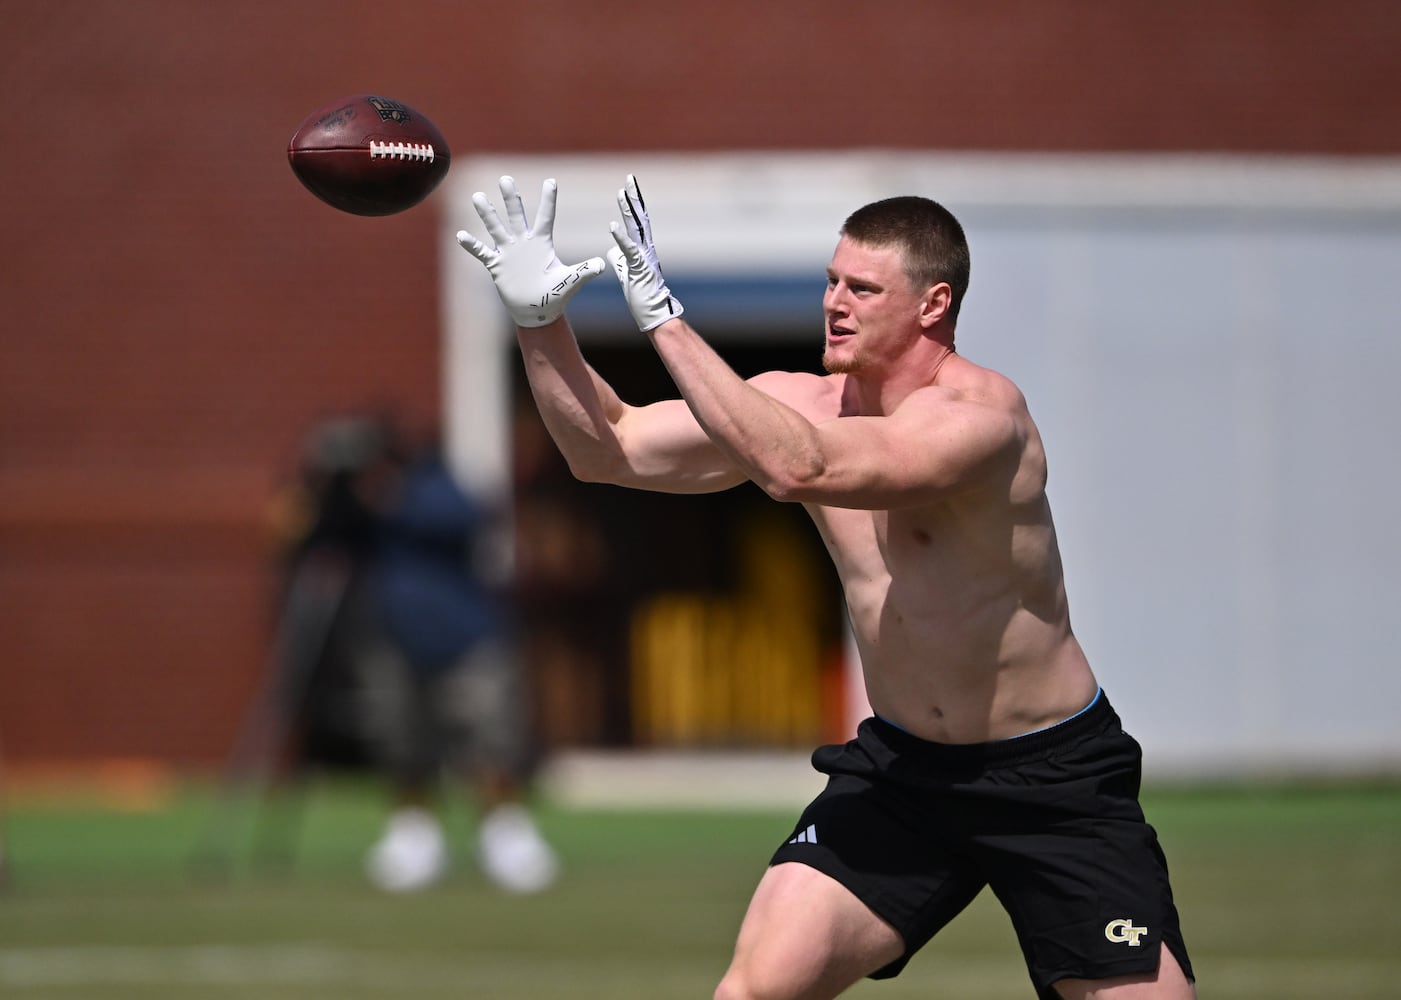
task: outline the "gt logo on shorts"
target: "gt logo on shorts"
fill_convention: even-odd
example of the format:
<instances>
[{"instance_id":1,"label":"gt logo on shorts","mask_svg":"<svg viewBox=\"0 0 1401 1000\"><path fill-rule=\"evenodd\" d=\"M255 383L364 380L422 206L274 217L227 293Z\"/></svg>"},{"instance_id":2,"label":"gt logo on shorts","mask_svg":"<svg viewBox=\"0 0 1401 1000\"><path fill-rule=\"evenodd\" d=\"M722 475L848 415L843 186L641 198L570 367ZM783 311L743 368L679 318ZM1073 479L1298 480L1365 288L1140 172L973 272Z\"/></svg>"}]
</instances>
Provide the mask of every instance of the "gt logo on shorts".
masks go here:
<instances>
[{"instance_id":1,"label":"gt logo on shorts","mask_svg":"<svg viewBox=\"0 0 1401 1000\"><path fill-rule=\"evenodd\" d=\"M1134 925L1130 919L1121 918L1110 921L1106 926L1104 932L1106 939L1113 943L1126 943L1133 947L1140 946L1140 937L1148 932L1148 928Z\"/></svg>"}]
</instances>

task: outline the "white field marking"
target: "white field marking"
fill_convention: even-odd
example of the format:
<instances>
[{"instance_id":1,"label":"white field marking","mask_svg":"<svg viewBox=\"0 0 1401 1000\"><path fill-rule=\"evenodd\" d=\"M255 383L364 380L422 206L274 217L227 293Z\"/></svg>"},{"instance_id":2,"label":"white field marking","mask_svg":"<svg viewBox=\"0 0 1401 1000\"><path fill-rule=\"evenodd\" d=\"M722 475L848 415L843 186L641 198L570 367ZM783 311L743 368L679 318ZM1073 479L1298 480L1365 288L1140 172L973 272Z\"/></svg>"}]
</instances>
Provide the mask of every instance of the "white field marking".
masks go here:
<instances>
[{"instance_id":1,"label":"white field marking","mask_svg":"<svg viewBox=\"0 0 1401 1000\"><path fill-rule=\"evenodd\" d=\"M354 976L353 956L342 949L317 946L271 946L211 944L167 947L132 945L44 946L20 948L0 948L0 986L43 986L47 985L181 983L325 983Z\"/></svg>"},{"instance_id":2,"label":"white field marking","mask_svg":"<svg viewBox=\"0 0 1401 1000\"><path fill-rule=\"evenodd\" d=\"M540 995L564 982L592 982L598 996L613 995L641 979L658 985L660 992L688 994L707 988L706 973L681 966L661 955L623 962L535 956L526 964L512 953L465 951L449 960L416 956L411 963L389 953L380 958L363 950L327 945L205 945L167 947L106 945L0 948L0 988L133 985L237 985L352 986L357 990L470 989L478 994L498 991L512 995ZM1288 958L1204 956L1196 962L1205 987L1214 995L1228 997L1312 998L1316 996L1387 997L1401 974L1401 959ZM868 987L891 999L928 995L932 984L948 995L974 1000L993 1000L1025 994L1027 980L1020 963L1007 957L922 956L901 979L881 984L858 984L852 996L865 996Z\"/></svg>"},{"instance_id":3,"label":"white field marking","mask_svg":"<svg viewBox=\"0 0 1401 1000\"><path fill-rule=\"evenodd\" d=\"M561 983L590 983L598 986L597 996L623 995L631 984L644 980L673 995L700 995L712 987L709 969L680 968L666 955L631 957L620 963L573 957L555 959L533 955L523 964L518 953L507 951L476 952L466 949L448 959L415 955L411 960L392 952L380 955L360 949L327 945L242 945L210 944L186 946L103 945L0 948L0 997L12 989L98 986L203 987L232 985L343 989L355 993L402 995L418 990L449 991L471 990L472 995L547 996L557 994Z\"/></svg>"}]
</instances>

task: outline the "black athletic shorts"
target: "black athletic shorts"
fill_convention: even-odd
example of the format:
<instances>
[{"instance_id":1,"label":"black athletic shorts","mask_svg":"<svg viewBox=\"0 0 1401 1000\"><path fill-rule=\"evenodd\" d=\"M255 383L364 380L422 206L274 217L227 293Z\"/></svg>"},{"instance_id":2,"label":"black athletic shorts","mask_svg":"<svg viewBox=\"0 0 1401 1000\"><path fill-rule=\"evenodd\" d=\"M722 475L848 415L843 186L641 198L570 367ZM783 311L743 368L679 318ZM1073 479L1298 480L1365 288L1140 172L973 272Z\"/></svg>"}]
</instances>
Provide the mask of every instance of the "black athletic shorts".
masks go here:
<instances>
[{"instance_id":1,"label":"black athletic shorts","mask_svg":"<svg viewBox=\"0 0 1401 1000\"><path fill-rule=\"evenodd\" d=\"M871 978L897 976L913 954L989 885L1011 918L1039 997L1056 998L1052 984L1064 978L1097 979L1155 971L1164 942L1189 978L1193 977L1157 836L1140 809L1141 750L1101 692L1085 711L1051 728L1011 739L970 745L939 744L920 739L877 717L863 721L853 742L817 748L812 766L830 776L825 790L806 808L791 839L777 850L771 863L799 862L821 871L845 886L903 937L906 953Z\"/></svg>"}]
</instances>

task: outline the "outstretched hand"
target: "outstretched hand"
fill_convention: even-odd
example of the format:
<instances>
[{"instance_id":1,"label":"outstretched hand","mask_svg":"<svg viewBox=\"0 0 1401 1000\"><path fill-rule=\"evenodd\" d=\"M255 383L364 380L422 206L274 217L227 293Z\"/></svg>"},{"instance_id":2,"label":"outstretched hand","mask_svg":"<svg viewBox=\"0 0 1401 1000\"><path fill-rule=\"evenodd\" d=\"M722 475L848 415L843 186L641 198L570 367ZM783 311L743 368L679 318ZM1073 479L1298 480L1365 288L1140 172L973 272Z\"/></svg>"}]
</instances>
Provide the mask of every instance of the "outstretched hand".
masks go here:
<instances>
[{"instance_id":1,"label":"outstretched hand","mask_svg":"<svg viewBox=\"0 0 1401 1000\"><path fill-rule=\"evenodd\" d=\"M646 332L683 313L683 308L666 285L653 240L651 225L640 189L633 174L626 177L626 186L618 192L618 206L623 222L613 222L610 230L617 246L606 253L622 287L627 304L640 330Z\"/></svg>"},{"instance_id":2,"label":"outstretched hand","mask_svg":"<svg viewBox=\"0 0 1401 1000\"><path fill-rule=\"evenodd\" d=\"M505 306L518 326L528 328L548 325L562 314L568 301L583 285L604 271L604 260L597 256L574 265L565 265L558 258L552 241L557 193L556 180L548 179L543 183L541 200L533 228L527 225L525 208L512 177L503 175L499 183L507 220L503 223L487 196L480 191L473 195L473 204L494 244L491 248L464 230L456 233L459 244L486 267Z\"/></svg>"}]
</instances>

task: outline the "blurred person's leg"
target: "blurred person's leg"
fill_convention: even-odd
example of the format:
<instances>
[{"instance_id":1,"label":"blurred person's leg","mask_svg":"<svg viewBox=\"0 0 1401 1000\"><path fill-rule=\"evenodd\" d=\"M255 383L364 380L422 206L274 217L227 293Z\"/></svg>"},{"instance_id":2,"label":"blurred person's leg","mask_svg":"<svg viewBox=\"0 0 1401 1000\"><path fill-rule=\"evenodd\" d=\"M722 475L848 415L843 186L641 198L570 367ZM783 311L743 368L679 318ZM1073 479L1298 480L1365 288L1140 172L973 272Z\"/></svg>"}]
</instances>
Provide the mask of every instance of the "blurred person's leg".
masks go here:
<instances>
[{"instance_id":1,"label":"blurred person's leg","mask_svg":"<svg viewBox=\"0 0 1401 1000\"><path fill-rule=\"evenodd\" d=\"M535 893L551 886L559 875L559 860L537 827L527 804L533 747L531 716L522 665L510 643L495 641L479 644L451 669L436 679L434 701L441 723L441 736L450 769L470 785L480 812L477 839L477 860L484 874L502 890L517 893Z\"/></svg>"},{"instance_id":2,"label":"blurred person's leg","mask_svg":"<svg viewBox=\"0 0 1401 1000\"><path fill-rule=\"evenodd\" d=\"M359 658L360 683L365 713L364 723L374 759L391 784L391 811L381 835L369 851L365 862L368 879L377 887L389 892L409 892L426 888L441 879L450 867L447 839L435 809L436 787L441 769L427 684L388 642L369 643Z\"/></svg>"}]
</instances>

